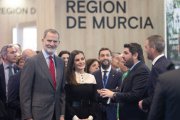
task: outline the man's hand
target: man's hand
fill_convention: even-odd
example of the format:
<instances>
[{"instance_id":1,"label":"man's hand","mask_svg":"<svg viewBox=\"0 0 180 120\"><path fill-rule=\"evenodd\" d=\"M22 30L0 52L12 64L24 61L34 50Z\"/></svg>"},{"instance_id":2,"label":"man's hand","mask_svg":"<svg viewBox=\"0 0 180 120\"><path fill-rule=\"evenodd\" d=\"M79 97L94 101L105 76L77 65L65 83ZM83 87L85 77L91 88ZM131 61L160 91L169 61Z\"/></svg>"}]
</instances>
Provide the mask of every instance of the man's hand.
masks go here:
<instances>
[{"instance_id":1,"label":"man's hand","mask_svg":"<svg viewBox=\"0 0 180 120\"><path fill-rule=\"evenodd\" d=\"M142 102L143 104L143 100L142 100L140 101L139 101L138 105L140 109L144 112L148 112L148 110L143 109Z\"/></svg>"},{"instance_id":2,"label":"man's hand","mask_svg":"<svg viewBox=\"0 0 180 120\"><path fill-rule=\"evenodd\" d=\"M64 120L64 115L61 115L59 120Z\"/></svg>"},{"instance_id":3,"label":"man's hand","mask_svg":"<svg viewBox=\"0 0 180 120\"><path fill-rule=\"evenodd\" d=\"M139 101L138 105L141 110L143 110L142 104L143 100L142 100L140 101Z\"/></svg>"},{"instance_id":4,"label":"man's hand","mask_svg":"<svg viewBox=\"0 0 180 120\"><path fill-rule=\"evenodd\" d=\"M112 90L106 89L100 89L102 90L98 90L98 92L100 95L101 96L104 98L107 97L112 98L114 93L115 92L110 91Z\"/></svg>"},{"instance_id":5,"label":"man's hand","mask_svg":"<svg viewBox=\"0 0 180 120\"><path fill-rule=\"evenodd\" d=\"M25 119L28 120L34 120L31 118L27 118L29 119Z\"/></svg>"}]
</instances>

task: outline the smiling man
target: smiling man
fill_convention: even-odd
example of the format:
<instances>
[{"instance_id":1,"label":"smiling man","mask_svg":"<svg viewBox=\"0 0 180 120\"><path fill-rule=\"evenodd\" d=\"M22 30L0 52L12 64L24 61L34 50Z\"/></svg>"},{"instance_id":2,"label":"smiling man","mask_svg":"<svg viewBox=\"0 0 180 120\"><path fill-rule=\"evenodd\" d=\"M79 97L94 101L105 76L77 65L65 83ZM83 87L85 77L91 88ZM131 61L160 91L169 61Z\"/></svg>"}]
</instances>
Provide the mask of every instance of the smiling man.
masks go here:
<instances>
[{"instance_id":1,"label":"smiling man","mask_svg":"<svg viewBox=\"0 0 180 120\"><path fill-rule=\"evenodd\" d=\"M110 97L112 101L120 103L119 104L119 114L120 120L145 120L146 118L146 114L138 108L138 101L142 99L144 96L146 84L147 80L149 76L149 70L145 64L144 65L144 61L143 52L141 46L137 43L131 43L129 44L125 44L124 47L123 55L122 56L126 66L129 68L129 71L124 79L123 79L121 87L119 92L112 92L111 90L105 89L104 89L99 92L102 97L107 98L105 97Z\"/></svg>"},{"instance_id":2,"label":"smiling man","mask_svg":"<svg viewBox=\"0 0 180 120\"><path fill-rule=\"evenodd\" d=\"M119 71L114 70L111 65L112 59L112 53L110 49L108 48L101 48L99 51L99 60L101 65L100 69L93 73L96 79L97 85L97 89L100 90L104 88L109 89L114 89L114 90L119 87L121 83L121 79L122 75ZM117 104L109 102L111 101L110 98L102 98L102 97L98 95L99 111L98 110L99 114L98 112L99 117L98 120L117 120L116 116Z\"/></svg>"},{"instance_id":3,"label":"smiling man","mask_svg":"<svg viewBox=\"0 0 180 120\"><path fill-rule=\"evenodd\" d=\"M27 61L22 72L20 82L20 98L22 114L22 119L25 120L64 120L65 99L64 90L63 91L64 85L64 65L63 60L55 55L56 48L57 48L60 42L59 39L59 34L56 30L52 29L49 29L45 30L44 35L42 41L43 48L41 52L37 55L31 58L27 59Z\"/></svg>"}]
</instances>

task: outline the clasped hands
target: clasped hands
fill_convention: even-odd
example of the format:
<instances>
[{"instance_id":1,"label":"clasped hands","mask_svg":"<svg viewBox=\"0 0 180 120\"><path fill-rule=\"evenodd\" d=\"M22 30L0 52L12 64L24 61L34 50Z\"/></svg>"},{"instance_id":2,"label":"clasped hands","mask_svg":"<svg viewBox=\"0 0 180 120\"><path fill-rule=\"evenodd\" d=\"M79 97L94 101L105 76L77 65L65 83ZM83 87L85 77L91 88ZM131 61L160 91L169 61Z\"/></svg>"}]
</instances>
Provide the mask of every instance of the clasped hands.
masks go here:
<instances>
[{"instance_id":1,"label":"clasped hands","mask_svg":"<svg viewBox=\"0 0 180 120\"><path fill-rule=\"evenodd\" d=\"M103 88L105 89L98 89L97 91L100 95L100 96L104 98L107 97L112 98L114 93L114 92L108 89L107 89Z\"/></svg>"},{"instance_id":2,"label":"clasped hands","mask_svg":"<svg viewBox=\"0 0 180 120\"><path fill-rule=\"evenodd\" d=\"M93 120L93 117L91 115L87 118L85 119L81 119L76 116L76 115L71 119L74 120Z\"/></svg>"}]
</instances>

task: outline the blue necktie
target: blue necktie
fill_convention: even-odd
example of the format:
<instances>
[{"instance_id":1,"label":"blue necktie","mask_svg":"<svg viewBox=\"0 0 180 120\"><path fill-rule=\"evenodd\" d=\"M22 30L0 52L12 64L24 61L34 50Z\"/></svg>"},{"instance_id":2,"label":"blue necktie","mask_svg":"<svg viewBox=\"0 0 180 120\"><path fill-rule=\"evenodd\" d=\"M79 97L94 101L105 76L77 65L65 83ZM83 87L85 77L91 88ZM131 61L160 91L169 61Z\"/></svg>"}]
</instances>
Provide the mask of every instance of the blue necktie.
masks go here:
<instances>
[{"instance_id":1,"label":"blue necktie","mask_svg":"<svg viewBox=\"0 0 180 120\"><path fill-rule=\"evenodd\" d=\"M104 72L103 79L103 87L105 88L107 81L107 72L109 71L102 71Z\"/></svg>"}]
</instances>

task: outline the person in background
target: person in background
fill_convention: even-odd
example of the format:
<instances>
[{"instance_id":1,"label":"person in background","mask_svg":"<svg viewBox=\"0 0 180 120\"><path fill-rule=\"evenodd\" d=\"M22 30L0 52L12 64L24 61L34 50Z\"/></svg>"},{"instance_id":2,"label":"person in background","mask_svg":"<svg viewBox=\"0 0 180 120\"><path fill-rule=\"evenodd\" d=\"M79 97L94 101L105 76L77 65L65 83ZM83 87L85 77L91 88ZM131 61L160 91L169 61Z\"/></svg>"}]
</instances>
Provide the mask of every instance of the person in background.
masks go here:
<instances>
[{"instance_id":1,"label":"person in background","mask_svg":"<svg viewBox=\"0 0 180 120\"><path fill-rule=\"evenodd\" d=\"M180 88L179 90L180 84L180 69L176 70L169 71L160 75L158 78L156 88L155 90L153 99L151 107L148 118L148 120L179 120L180 118L180 113L179 115L180 107Z\"/></svg>"},{"instance_id":2,"label":"person in background","mask_svg":"<svg viewBox=\"0 0 180 120\"><path fill-rule=\"evenodd\" d=\"M0 64L2 64L2 58L0 53Z\"/></svg>"},{"instance_id":3,"label":"person in background","mask_svg":"<svg viewBox=\"0 0 180 120\"><path fill-rule=\"evenodd\" d=\"M117 58L118 62L117 61L117 65L119 68L119 72L120 70L123 74L124 73L128 71L128 67L124 65L126 64L124 64L125 62L123 58L123 54L121 53L120 53Z\"/></svg>"},{"instance_id":4,"label":"person in background","mask_svg":"<svg viewBox=\"0 0 180 120\"><path fill-rule=\"evenodd\" d=\"M95 77L97 84L97 89L100 90L105 88L108 89L114 90L121 85L121 81L122 73L121 73L118 71L117 71L111 67L112 55L112 53L110 49L108 48L101 48L99 51L99 60L101 64L101 65L100 69L93 73L93 74ZM97 120L117 120L116 118L117 104L113 103L111 103L111 99L109 98L103 98L97 94L97 98L99 110L98 111L99 119Z\"/></svg>"},{"instance_id":5,"label":"person in background","mask_svg":"<svg viewBox=\"0 0 180 120\"><path fill-rule=\"evenodd\" d=\"M3 62L4 63L0 64L0 101L2 101L4 107L1 108L5 108L5 110L7 114L7 116L3 116L5 117L2 119L8 120L12 120L14 119L14 115L15 111L11 109L11 106L10 108L8 103L9 87L9 81L12 76L19 71L18 67L14 64L18 61L16 61L17 56L16 52L17 52L15 48L12 44L10 44L3 46L3 48L1 50L1 55Z\"/></svg>"},{"instance_id":6,"label":"person in background","mask_svg":"<svg viewBox=\"0 0 180 120\"><path fill-rule=\"evenodd\" d=\"M125 62L125 64L128 68L129 70L127 74L123 79L122 84L120 88L120 91L116 92L106 89L99 90L98 93L104 98L111 98L112 102L119 102L119 116L120 120L145 120L147 116L146 115L145 113L138 108L138 101L142 99L143 99L145 93L146 83L149 77L149 70L147 66L145 65L144 60L143 52L141 47L142 46L137 43L129 43L131 44L126 44L124 45L123 58Z\"/></svg>"},{"instance_id":7,"label":"person in background","mask_svg":"<svg viewBox=\"0 0 180 120\"><path fill-rule=\"evenodd\" d=\"M27 60L27 58L31 57L35 55L36 55L35 51L34 51L30 49L25 49L22 53L21 59L23 60L22 64L21 65L19 64L20 71L14 75L10 77L12 78L9 79L8 88L8 107L12 109L14 113L14 116L10 119L13 120L21 120L21 114L20 105L19 90L20 82L21 70L22 70L24 66L25 60Z\"/></svg>"},{"instance_id":8,"label":"person in background","mask_svg":"<svg viewBox=\"0 0 180 120\"><path fill-rule=\"evenodd\" d=\"M64 78L64 63L62 59L55 55L56 50L60 42L59 37L60 37L58 32L54 29L48 29L44 31L44 34L42 40L42 44L43 48L41 52L34 56L26 60L24 67L21 73L20 82L20 100L22 116L22 120L64 120L65 108L65 96L64 87L65 83Z\"/></svg>"},{"instance_id":9,"label":"person in background","mask_svg":"<svg viewBox=\"0 0 180 120\"><path fill-rule=\"evenodd\" d=\"M83 52L78 50L73 50L70 55L68 64L67 69L67 73L66 80L67 84L65 85L66 97L66 111L65 120L99 120L96 118L95 111L97 109L94 109L95 100L96 90L96 81L94 76L90 74L85 72L85 65L86 65L85 61L85 57Z\"/></svg>"},{"instance_id":10,"label":"person in background","mask_svg":"<svg viewBox=\"0 0 180 120\"><path fill-rule=\"evenodd\" d=\"M63 51L62 51L57 55L60 57L64 60L65 66L66 67L67 67L68 61L70 54L70 52L65 50Z\"/></svg>"},{"instance_id":11,"label":"person in background","mask_svg":"<svg viewBox=\"0 0 180 120\"><path fill-rule=\"evenodd\" d=\"M16 50L17 52L16 51L17 61L21 56L22 50L21 45L17 43L18 44L12 44Z\"/></svg>"},{"instance_id":12,"label":"person in background","mask_svg":"<svg viewBox=\"0 0 180 120\"><path fill-rule=\"evenodd\" d=\"M99 70L100 64L98 60L94 58L86 60L86 69L87 73L91 73L91 74L98 70Z\"/></svg>"},{"instance_id":13,"label":"person in background","mask_svg":"<svg viewBox=\"0 0 180 120\"><path fill-rule=\"evenodd\" d=\"M17 67L20 69L22 69L25 63L25 61L23 57L21 56L20 56L16 63Z\"/></svg>"},{"instance_id":14,"label":"person in background","mask_svg":"<svg viewBox=\"0 0 180 120\"><path fill-rule=\"evenodd\" d=\"M120 71L119 64L119 59L120 53L114 52L112 52L112 60L111 64L112 68L118 71Z\"/></svg>"},{"instance_id":15,"label":"person in background","mask_svg":"<svg viewBox=\"0 0 180 120\"><path fill-rule=\"evenodd\" d=\"M152 61L152 67L149 78L147 83L146 94L147 97L139 102L139 108L144 111L147 112L150 110L151 103L153 98L155 88L158 76L163 73L168 71L169 70L175 69L174 66L174 65L171 61L167 59L163 53L164 51L165 46L165 42L162 36L158 35L151 35L153 36L149 36L145 41L145 50L147 54L147 58Z\"/></svg>"}]
</instances>

